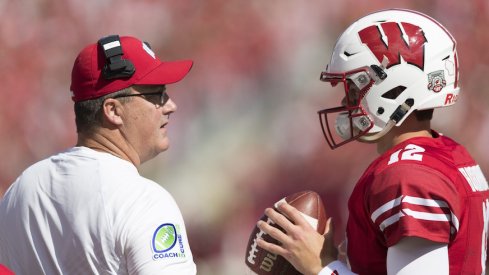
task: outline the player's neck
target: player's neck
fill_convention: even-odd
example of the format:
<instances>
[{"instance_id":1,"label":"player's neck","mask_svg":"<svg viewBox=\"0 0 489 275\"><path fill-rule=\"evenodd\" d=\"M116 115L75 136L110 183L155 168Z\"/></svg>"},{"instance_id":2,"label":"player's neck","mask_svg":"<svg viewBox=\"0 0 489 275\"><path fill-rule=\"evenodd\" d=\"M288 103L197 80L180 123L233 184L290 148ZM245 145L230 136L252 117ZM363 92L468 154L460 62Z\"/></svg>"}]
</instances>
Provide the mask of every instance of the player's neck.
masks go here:
<instances>
[{"instance_id":1,"label":"player's neck","mask_svg":"<svg viewBox=\"0 0 489 275\"><path fill-rule=\"evenodd\" d=\"M408 117L403 123L400 127L394 127L391 131L381 138L377 144L377 150L379 154L381 154L393 147L409 139L417 137L432 137L431 130L430 121L425 121L419 122L413 117Z\"/></svg>"}]
</instances>

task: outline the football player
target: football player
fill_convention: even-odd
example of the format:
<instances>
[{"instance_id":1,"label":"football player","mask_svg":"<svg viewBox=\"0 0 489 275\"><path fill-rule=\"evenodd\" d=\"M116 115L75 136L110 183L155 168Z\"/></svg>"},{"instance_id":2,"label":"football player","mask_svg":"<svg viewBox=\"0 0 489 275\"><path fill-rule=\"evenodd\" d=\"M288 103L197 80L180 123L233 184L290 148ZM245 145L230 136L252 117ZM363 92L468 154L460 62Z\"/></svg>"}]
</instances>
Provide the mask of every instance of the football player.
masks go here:
<instances>
[{"instance_id":1,"label":"football player","mask_svg":"<svg viewBox=\"0 0 489 275\"><path fill-rule=\"evenodd\" d=\"M456 102L460 91L456 41L446 28L432 18L415 11L392 9L372 13L356 21L339 37L326 70L321 73L321 80L343 90L345 94L341 106L318 111L323 132L330 147L334 149L354 140L376 144L380 155L366 170L357 183L348 201L349 216L346 228L347 242L347 263L337 261L337 251L331 241L332 227L322 236L310 228L296 209L284 203L278 207L279 212L267 208L265 213L276 223L286 230L283 232L261 221L258 226L282 244L277 245L260 240L257 245L289 260L303 274L484 274L485 270L489 205L489 187L480 167L463 146L432 129L430 123L434 108L451 106Z\"/></svg>"}]
</instances>

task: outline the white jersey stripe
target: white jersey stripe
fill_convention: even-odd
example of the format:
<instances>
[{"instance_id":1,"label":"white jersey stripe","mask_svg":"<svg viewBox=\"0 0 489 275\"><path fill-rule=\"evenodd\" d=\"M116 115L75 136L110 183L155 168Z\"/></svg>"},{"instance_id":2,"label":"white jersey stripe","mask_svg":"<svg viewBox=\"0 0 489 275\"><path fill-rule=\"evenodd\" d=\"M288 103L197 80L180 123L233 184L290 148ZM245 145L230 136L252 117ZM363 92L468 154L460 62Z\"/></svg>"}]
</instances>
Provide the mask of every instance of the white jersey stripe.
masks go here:
<instances>
[{"instance_id":1,"label":"white jersey stripe","mask_svg":"<svg viewBox=\"0 0 489 275\"><path fill-rule=\"evenodd\" d=\"M459 221L456 215L452 212L451 213L451 220L452 224L456 230L457 232L459 229Z\"/></svg>"},{"instance_id":2,"label":"white jersey stripe","mask_svg":"<svg viewBox=\"0 0 489 275\"><path fill-rule=\"evenodd\" d=\"M445 214L435 214L423 212L416 211L406 208L404 208L397 213L386 219L379 225L380 230L384 232L384 229L398 221L401 217L406 216L410 216L417 219L424 220L435 221L448 222L452 222L454 228L457 232L459 228L459 223L457 218L452 212L451 215Z\"/></svg>"},{"instance_id":3,"label":"white jersey stripe","mask_svg":"<svg viewBox=\"0 0 489 275\"><path fill-rule=\"evenodd\" d=\"M449 215L447 214L436 214L411 210L412 209L407 208L403 208L402 211L407 215L413 217L417 219L433 221L437 221L448 222L451 220Z\"/></svg>"},{"instance_id":4,"label":"white jersey stripe","mask_svg":"<svg viewBox=\"0 0 489 275\"><path fill-rule=\"evenodd\" d=\"M405 215L401 212L403 211L399 211L399 212L384 220L379 226L382 232L385 228L393 224L398 221L399 221L400 218L404 216Z\"/></svg>"},{"instance_id":5,"label":"white jersey stripe","mask_svg":"<svg viewBox=\"0 0 489 275\"><path fill-rule=\"evenodd\" d=\"M450 211L450 214L436 214L428 212L419 211L415 211L408 208L409 207L404 207L398 212L385 219L379 226L382 231L387 227L393 224L398 221L402 217L407 215L417 219L424 220L446 222L451 222L455 230L458 231L459 227L459 223L458 219L452 211ZM436 208L444 208L449 209L448 205L445 201L439 200L428 199L410 196L402 196L390 201L376 209L371 216L372 221L375 223L379 216L388 211L400 205L401 203L415 205L419 205Z\"/></svg>"},{"instance_id":6,"label":"white jersey stripe","mask_svg":"<svg viewBox=\"0 0 489 275\"><path fill-rule=\"evenodd\" d=\"M389 210L399 205L400 205L402 197L403 196L399 196L399 197L386 203L374 211L371 216L372 221L375 222L375 221L380 215Z\"/></svg>"},{"instance_id":7,"label":"white jersey stripe","mask_svg":"<svg viewBox=\"0 0 489 275\"><path fill-rule=\"evenodd\" d=\"M409 196L405 196L402 201L403 203L407 203L432 207L448 208L448 204L446 202L439 200L426 199L422 198L415 197Z\"/></svg>"},{"instance_id":8,"label":"white jersey stripe","mask_svg":"<svg viewBox=\"0 0 489 275\"><path fill-rule=\"evenodd\" d=\"M382 214L391 209L403 203L407 203L417 205L421 205L431 207L446 208L450 208L446 202L439 200L428 199L416 197L408 196L401 196L393 200L392 200L381 206L372 213L371 218L374 223L378 217Z\"/></svg>"}]
</instances>

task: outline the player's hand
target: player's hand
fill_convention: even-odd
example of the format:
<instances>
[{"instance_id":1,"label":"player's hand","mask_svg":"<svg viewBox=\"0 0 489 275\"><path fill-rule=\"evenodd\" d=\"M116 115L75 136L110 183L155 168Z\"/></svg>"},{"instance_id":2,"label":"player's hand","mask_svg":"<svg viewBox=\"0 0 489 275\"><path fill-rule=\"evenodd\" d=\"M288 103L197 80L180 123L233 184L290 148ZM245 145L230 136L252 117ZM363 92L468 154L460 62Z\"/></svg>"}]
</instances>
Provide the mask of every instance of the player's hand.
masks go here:
<instances>
[{"instance_id":1,"label":"player's hand","mask_svg":"<svg viewBox=\"0 0 489 275\"><path fill-rule=\"evenodd\" d=\"M334 245L333 236L334 236L332 220L328 219L324 235L319 234L305 219L299 211L285 202L278 204L278 209L280 213L271 208L265 209L265 214L275 223L285 230L285 233L263 221L259 221L257 225L263 231L278 241L280 245L267 242L262 239L257 240L258 246L272 253L280 255L290 262L298 271L304 274L318 274L322 268L337 258L337 249Z\"/></svg>"}]
</instances>

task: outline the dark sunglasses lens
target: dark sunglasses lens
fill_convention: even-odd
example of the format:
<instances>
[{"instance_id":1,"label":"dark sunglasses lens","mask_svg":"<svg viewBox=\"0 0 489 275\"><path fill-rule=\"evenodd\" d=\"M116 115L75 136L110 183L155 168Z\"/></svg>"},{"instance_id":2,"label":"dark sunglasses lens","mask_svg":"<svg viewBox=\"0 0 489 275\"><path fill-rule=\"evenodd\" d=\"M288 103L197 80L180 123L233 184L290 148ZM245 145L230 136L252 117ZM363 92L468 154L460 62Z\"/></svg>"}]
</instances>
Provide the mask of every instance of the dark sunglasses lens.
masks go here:
<instances>
[{"instance_id":1,"label":"dark sunglasses lens","mask_svg":"<svg viewBox=\"0 0 489 275\"><path fill-rule=\"evenodd\" d=\"M161 95L161 100L160 98L161 105L167 104L166 103L170 98L166 92L163 92Z\"/></svg>"}]
</instances>

